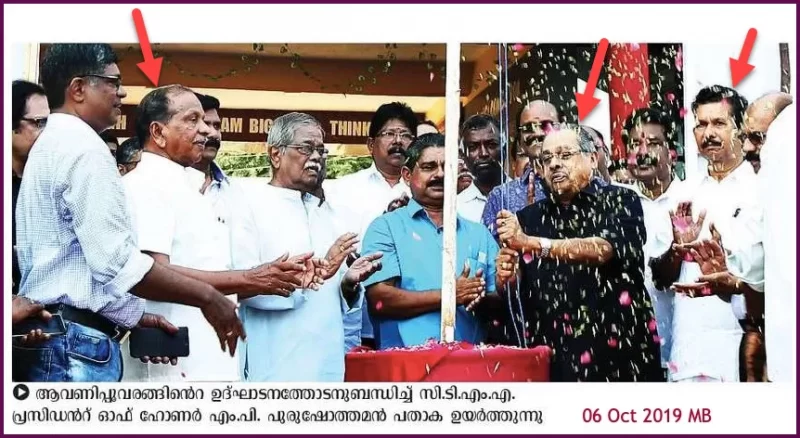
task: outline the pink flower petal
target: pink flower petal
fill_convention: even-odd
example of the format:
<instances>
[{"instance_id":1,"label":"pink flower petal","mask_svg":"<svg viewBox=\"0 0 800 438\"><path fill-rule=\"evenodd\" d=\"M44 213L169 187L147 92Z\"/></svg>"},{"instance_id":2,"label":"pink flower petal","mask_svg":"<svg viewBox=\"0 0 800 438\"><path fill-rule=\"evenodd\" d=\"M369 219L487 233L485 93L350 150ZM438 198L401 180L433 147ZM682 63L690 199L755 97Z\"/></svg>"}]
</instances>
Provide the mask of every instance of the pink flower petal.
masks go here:
<instances>
[{"instance_id":1,"label":"pink flower petal","mask_svg":"<svg viewBox=\"0 0 800 438\"><path fill-rule=\"evenodd\" d=\"M383 305L382 301L378 301L375 305L376 310L381 310L383 306Z\"/></svg>"},{"instance_id":2,"label":"pink flower petal","mask_svg":"<svg viewBox=\"0 0 800 438\"><path fill-rule=\"evenodd\" d=\"M707 286L702 288L701 293L703 295L711 295L711 288Z\"/></svg>"},{"instance_id":3,"label":"pink flower petal","mask_svg":"<svg viewBox=\"0 0 800 438\"><path fill-rule=\"evenodd\" d=\"M653 335L653 339L654 343L659 344L660 346L661 342L661 338L657 335Z\"/></svg>"},{"instance_id":4,"label":"pink flower petal","mask_svg":"<svg viewBox=\"0 0 800 438\"><path fill-rule=\"evenodd\" d=\"M521 43L517 43L512 46L512 50L516 52L520 52L524 50L525 48L525 46Z\"/></svg>"},{"instance_id":5,"label":"pink flower petal","mask_svg":"<svg viewBox=\"0 0 800 438\"><path fill-rule=\"evenodd\" d=\"M669 152L671 160L675 161L676 159L677 161L677 152L674 150L670 150Z\"/></svg>"},{"instance_id":6,"label":"pink flower petal","mask_svg":"<svg viewBox=\"0 0 800 438\"><path fill-rule=\"evenodd\" d=\"M651 332L655 332L657 328L657 324L655 319L651 319L648 323L648 328Z\"/></svg>"},{"instance_id":7,"label":"pink flower petal","mask_svg":"<svg viewBox=\"0 0 800 438\"><path fill-rule=\"evenodd\" d=\"M608 346L613 349L618 347L618 341L614 338L610 338L608 341Z\"/></svg>"},{"instance_id":8,"label":"pink flower petal","mask_svg":"<svg viewBox=\"0 0 800 438\"><path fill-rule=\"evenodd\" d=\"M682 71L683 64L682 47L679 47L679 48L676 54L675 61L675 66L677 71Z\"/></svg>"},{"instance_id":9,"label":"pink flower petal","mask_svg":"<svg viewBox=\"0 0 800 438\"><path fill-rule=\"evenodd\" d=\"M684 261L689 262L694 262L694 259L692 255L688 253L686 253L684 257Z\"/></svg>"},{"instance_id":10,"label":"pink flower petal","mask_svg":"<svg viewBox=\"0 0 800 438\"><path fill-rule=\"evenodd\" d=\"M571 336L573 333L572 327L568 325L567 324L564 328L564 331L565 335Z\"/></svg>"},{"instance_id":11,"label":"pink flower petal","mask_svg":"<svg viewBox=\"0 0 800 438\"><path fill-rule=\"evenodd\" d=\"M670 92L668 92L665 96L665 97L668 102L672 102L675 100L675 96L674 93Z\"/></svg>"},{"instance_id":12,"label":"pink flower petal","mask_svg":"<svg viewBox=\"0 0 800 438\"><path fill-rule=\"evenodd\" d=\"M563 319L566 321L570 321L570 317L569 314L565 313L563 315Z\"/></svg>"},{"instance_id":13,"label":"pink flower petal","mask_svg":"<svg viewBox=\"0 0 800 438\"><path fill-rule=\"evenodd\" d=\"M581 364L585 365L591 363L592 358L590 353L591 352L587 351L580 356L580 360Z\"/></svg>"},{"instance_id":14,"label":"pink flower petal","mask_svg":"<svg viewBox=\"0 0 800 438\"><path fill-rule=\"evenodd\" d=\"M496 327L500 326L500 321L496 320L494 320L493 323L494 326Z\"/></svg>"},{"instance_id":15,"label":"pink flower petal","mask_svg":"<svg viewBox=\"0 0 800 438\"><path fill-rule=\"evenodd\" d=\"M687 110L686 108L682 108L679 110L679 114L680 118L684 118L687 112Z\"/></svg>"},{"instance_id":16,"label":"pink flower petal","mask_svg":"<svg viewBox=\"0 0 800 438\"><path fill-rule=\"evenodd\" d=\"M630 306L632 301L628 291L622 291L619 297L619 301L622 306Z\"/></svg>"},{"instance_id":17,"label":"pink flower petal","mask_svg":"<svg viewBox=\"0 0 800 438\"><path fill-rule=\"evenodd\" d=\"M678 369L677 365L673 362L668 362L667 365L670 372L675 373L679 370Z\"/></svg>"},{"instance_id":18,"label":"pink flower petal","mask_svg":"<svg viewBox=\"0 0 800 438\"><path fill-rule=\"evenodd\" d=\"M522 256L522 258L525 264L528 264L532 262L533 258L533 257L532 253L523 253Z\"/></svg>"}]
</instances>

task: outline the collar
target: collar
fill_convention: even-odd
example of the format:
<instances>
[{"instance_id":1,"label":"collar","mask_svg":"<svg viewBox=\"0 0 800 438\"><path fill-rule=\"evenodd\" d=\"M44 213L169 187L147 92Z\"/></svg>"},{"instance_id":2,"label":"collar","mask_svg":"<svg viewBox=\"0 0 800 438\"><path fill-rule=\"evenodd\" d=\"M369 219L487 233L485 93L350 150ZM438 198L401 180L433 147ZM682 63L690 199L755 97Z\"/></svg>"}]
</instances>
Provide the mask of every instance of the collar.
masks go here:
<instances>
[{"instance_id":1,"label":"collar","mask_svg":"<svg viewBox=\"0 0 800 438\"><path fill-rule=\"evenodd\" d=\"M472 182L470 186L458 195L467 201L472 201L470 200L478 199L483 201L487 201L487 197L483 195L477 186Z\"/></svg>"},{"instance_id":2,"label":"collar","mask_svg":"<svg viewBox=\"0 0 800 438\"><path fill-rule=\"evenodd\" d=\"M210 164L210 168L212 179L217 182L229 182L227 175L224 172L213 160Z\"/></svg>"},{"instance_id":3,"label":"collar","mask_svg":"<svg viewBox=\"0 0 800 438\"><path fill-rule=\"evenodd\" d=\"M157 168L160 172L164 172L166 174L181 175L185 175L187 167L185 167L180 164L173 161L166 157L147 151L143 151L139 165Z\"/></svg>"},{"instance_id":4,"label":"collar","mask_svg":"<svg viewBox=\"0 0 800 438\"><path fill-rule=\"evenodd\" d=\"M316 205L320 205L319 198L309 193L301 194L301 192L297 190L278 187L271 184L267 183L266 188L278 197L293 202L310 202Z\"/></svg>"},{"instance_id":5,"label":"collar","mask_svg":"<svg viewBox=\"0 0 800 438\"><path fill-rule=\"evenodd\" d=\"M416 200L412 198L409 202L404 208L411 219L414 219L419 216L424 216L427 220L428 218L427 214L424 209ZM460 228L461 220L457 213L456 228Z\"/></svg>"},{"instance_id":6,"label":"collar","mask_svg":"<svg viewBox=\"0 0 800 438\"><path fill-rule=\"evenodd\" d=\"M729 181L734 182L741 181L745 182L755 178L757 174L755 172L752 166L744 159L741 164L736 168L722 180L718 181L712 177L706 167L705 176L702 182L720 182Z\"/></svg>"},{"instance_id":7,"label":"collar","mask_svg":"<svg viewBox=\"0 0 800 438\"><path fill-rule=\"evenodd\" d=\"M367 178L373 180L378 181L386 185L387 187L390 186L383 176L377 168L373 160L373 162L369 168L365 169L367 174ZM407 186L401 175L398 184L394 187L398 186L407 187Z\"/></svg>"}]
</instances>

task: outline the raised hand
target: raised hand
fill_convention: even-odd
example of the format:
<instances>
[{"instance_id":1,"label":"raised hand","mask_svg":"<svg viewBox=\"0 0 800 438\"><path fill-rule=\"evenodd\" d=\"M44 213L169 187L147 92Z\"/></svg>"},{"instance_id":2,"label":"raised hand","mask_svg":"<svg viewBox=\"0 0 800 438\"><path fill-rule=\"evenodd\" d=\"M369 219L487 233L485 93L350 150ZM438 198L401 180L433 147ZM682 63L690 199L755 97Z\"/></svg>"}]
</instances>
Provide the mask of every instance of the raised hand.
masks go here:
<instances>
[{"instance_id":1,"label":"raised hand","mask_svg":"<svg viewBox=\"0 0 800 438\"><path fill-rule=\"evenodd\" d=\"M702 229L706 214L705 210L700 212L697 220L695 221L692 214L692 202L681 202L678 206L675 212L670 212L670 216L672 224L673 234L673 239L674 243L679 245L693 242L697 240Z\"/></svg>"},{"instance_id":2,"label":"raised hand","mask_svg":"<svg viewBox=\"0 0 800 438\"><path fill-rule=\"evenodd\" d=\"M334 276L349 255L353 253L357 250L358 241L358 235L354 233L346 233L338 238L330 248L325 258L328 263L328 265L322 277L326 280Z\"/></svg>"},{"instance_id":3,"label":"raised hand","mask_svg":"<svg viewBox=\"0 0 800 438\"><path fill-rule=\"evenodd\" d=\"M212 299L201 308L203 315L216 331L222 351L226 351L226 346L232 358L234 356L237 344L239 338L245 341L246 335L241 322L236 313L237 305L218 292L212 295Z\"/></svg>"},{"instance_id":4,"label":"raised hand","mask_svg":"<svg viewBox=\"0 0 800 438\"><path fill-rule=\"evenodd\" d=\"M478 269L475 274L475 277L470 278L470 268L468 263L465 264L461 274L456 281L456 298L457 304L466 306L470 309L474 306L474 302L482 297L485 293L485 281L483 278L483 269Z\"/></svg>"},{"instance_id":5,"label":"raised hand","mask_svg":"<svg viewBox=\"0 0 800 438\"><path fill-rule=\"evenodd\" d=\"M144 313L138 324L138 327L158 328L168 333L173 335L177 333L178 329L161 315L152 314L148 313ZM172 364L174 367L178 362L178 358L160 357L151 357L145 356L139 359L144 363L163 364Z\"/></svg>"},{"instance_id":6,"label":"raised hand","mask_svg":"<svg viewBox=\"0 0 800 438\"><path fill-rule=\"evenodd\" d=\"M518 251L523 249L525 239L525 235L522 230L516 216L507 210L502 210L498 213L496 222L497 228L497 233L501 242L508 248Z\"/></svg>"},{"instance_id":7,"label":"raised hand","mask_svg":"<svg viewBox=\"0 0 800 438\"><path fill-rule=\"evenodd\" d=\"M352 264L346 272L342 281L343 284L352 286L360 283L366 280L373 274L381 269L382 265L380 260L384 254L380 252L369 254L359 258Z\"/></svg>"},{"instance_id":8,"label":"raised hand","mask_svg":"<svg viewBox=\"0 0 800 438\"><path fill-rule=\"evenodd\" d=\"M254 292L250 293L239 293L239 298L247 298L262 294L269 294L287 297L297 288L302 286L299 274L305 270L305 261L310 258L312 254L305 255L289 260L289 255L286 253L271 262L261 265L245 272L245 277L249 283L253 285Z\"/></svg>"}]
</instances>

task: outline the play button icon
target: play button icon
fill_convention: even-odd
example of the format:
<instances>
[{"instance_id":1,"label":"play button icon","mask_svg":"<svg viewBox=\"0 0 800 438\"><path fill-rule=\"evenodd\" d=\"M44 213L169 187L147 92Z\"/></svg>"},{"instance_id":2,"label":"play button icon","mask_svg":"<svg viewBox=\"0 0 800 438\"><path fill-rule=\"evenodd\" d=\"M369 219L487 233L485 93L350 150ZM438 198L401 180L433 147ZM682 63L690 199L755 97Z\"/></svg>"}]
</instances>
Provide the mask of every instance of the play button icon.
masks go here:
<instances>
[{"instance_id":1,"label":"play button icon","mask_svg":"<svg viewBox=\"0 0 800 438\"><path fill-rule=\"evenodd\" d=\"M20 401L26 400L30 394L29 389L26 385L22 384L19 384L15 386L13 390L13 394L16 399Z\"/></svg>"}]
</instances>

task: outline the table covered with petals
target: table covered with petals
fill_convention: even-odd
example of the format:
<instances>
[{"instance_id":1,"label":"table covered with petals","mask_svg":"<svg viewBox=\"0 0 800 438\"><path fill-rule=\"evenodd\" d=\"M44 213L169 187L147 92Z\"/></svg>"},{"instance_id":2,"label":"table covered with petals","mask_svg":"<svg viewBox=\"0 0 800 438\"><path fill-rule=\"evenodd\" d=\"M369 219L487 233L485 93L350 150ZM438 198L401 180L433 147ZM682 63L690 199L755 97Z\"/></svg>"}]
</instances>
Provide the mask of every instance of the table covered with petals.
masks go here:
<instances>
[{"instance_id":1,"label":"table covered with petals","mask_svg":"<svg viewBox=\"0 0 800 438\"><path fill-rule=\"evenodd\" d=\"M377 351L361 348L353 350L346 355L345 381L350 382L549 382L549 370L551 351L548 347L542 346L529 349L501 346L477 346L467 343L459 343L443 344L433 342L415 347Z\"/></svg>"}]
</instances>

